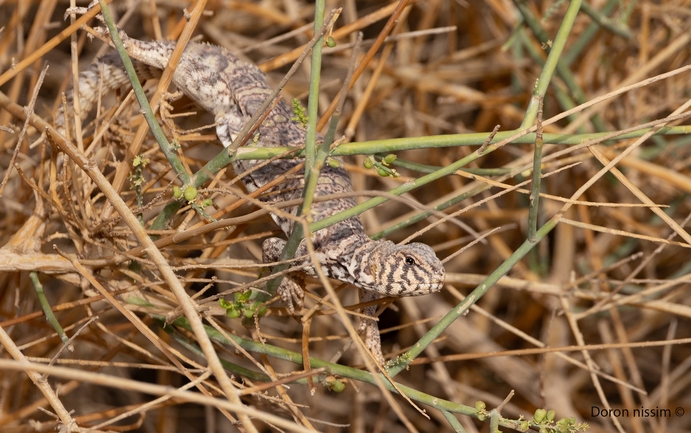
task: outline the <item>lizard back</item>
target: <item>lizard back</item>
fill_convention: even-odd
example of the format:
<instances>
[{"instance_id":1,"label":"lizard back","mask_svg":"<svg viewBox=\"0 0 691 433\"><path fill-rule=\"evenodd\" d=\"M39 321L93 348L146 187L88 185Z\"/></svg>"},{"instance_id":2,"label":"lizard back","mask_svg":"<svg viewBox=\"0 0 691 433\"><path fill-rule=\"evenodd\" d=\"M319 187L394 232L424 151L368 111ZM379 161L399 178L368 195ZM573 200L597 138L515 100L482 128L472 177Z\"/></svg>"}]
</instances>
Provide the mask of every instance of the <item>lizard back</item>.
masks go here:
<instances>
[{"instance_id":1,"label":"lizard back","mask_svg":"<svg viewBox=\"0 0 691 433\"><path fill-rule=\"evenodd\" d=\"M366 234L358 217L352 217L311 234L319 261L328 276L352 283L361 288L381 294L403 296L424 294L440 290L445 275L443 266L429 246L420 243L398 246L389 241L372 241ZM226 148L272 92L266 77L257 66L241 60L224 48L209 44L192 42L187 46L174 72L172 80L176 87L215 117L217 135ZM248 142L260 147L303 146L305 139L305 131L285 101L279 100ZM158 74L166 67L175 45L172 41L140 41L129 37L120 30L120 36L130 57L138 62L137 70L147 75ZM267 163L251 160L236 160L233 164L236 174L246 173L242 178L247 190L254 191L303 163L301 159L279 159ZM352 192L352 185L341 160L339 166L325 165L320 174L315 194L317 197L337 193ZM304 169L299 169L260 196L261 201L276 202L300 198L304 187ZM356 202L352 197L313 202L311 219L318 221L354 206ZM80 100L96 100L94 84L85 79L78 89ZM93 79L96 74L92 69L123 68L109 57L107 61L96 62L85 74ZM273 218L287 235L291 234L294 224L292 220L272 213ZM122 72L110 71L102 75L112 81L103 85L110 89L120 86ZM275 259L280 243L264 241L265 258ZM287 211L295 216L299 208L295 205ZM299 256L306 253L304 246L298 250ZM61 113L55 124L63 122ZM307 268L308 273L314 274L313 269Z\"/></svg>"},{"instance_id":2,"label":"lizard back","mask_svg":"<svg viewBox=\"0 0 691 433\"><path fill-rule=\"evenodd\" d=\"M352 217L311 234L317 259L327 276L351 283L360 288L360 299L365 302L381 296L413 296L441 291L445 276L443 265L430 246L420 243L397 245L388 240L372 241L366 234L358 217ZM242 61L220 46L190 42L174 72L172 80L178 89L215 117L218 138L227 147L272 92L263 73L254 65ZM279 159L268 162L237 160L232 165L249 191L255 191L290 171L283 181L264 192L259 199L267 202L276 202L300 198L304 187L304 170L300 159ZM293 112L283 100L279 100L248 142L260 147L303 146L305 139L305 130L299 122L293 119ZM111 57L107 56L83 73L77 93L84 107L92 107L97 99L98 84L109 91L124 84L122 66ZM129 56L138 61L136 67L145 79L160 73L166 66L174 48L174 42L162 41L146 42L132 39L119 32ZM320 173L315 196L352 192L352 185L341 160L338 166L325 165ZM356 205L354 198L339 198L313 202L311 219L319 221ZM376 322L370 318L361 321L361 329L365 331L365 344L380 363L384 363ZM293 278L284 278L278 291L292 312L294 302L301 307L304 291ZM263 262L276 261L285 244L285 240L270 238L263 242ZM293 220L272 213L273 218L287 236L293 231ZM59 111L56 117L56 127L65 127L65 112ZM308 266L303 269L308 274L315 275L314 263L301 259ZM363 309L366 316L374 316L377 306L369 306ZM295 256L305 256L306 248L303 241ZM286 210L296 216L299 207L295 206ZM97 83L100 76L107 82Z\"/></svg>"}]
</instances>

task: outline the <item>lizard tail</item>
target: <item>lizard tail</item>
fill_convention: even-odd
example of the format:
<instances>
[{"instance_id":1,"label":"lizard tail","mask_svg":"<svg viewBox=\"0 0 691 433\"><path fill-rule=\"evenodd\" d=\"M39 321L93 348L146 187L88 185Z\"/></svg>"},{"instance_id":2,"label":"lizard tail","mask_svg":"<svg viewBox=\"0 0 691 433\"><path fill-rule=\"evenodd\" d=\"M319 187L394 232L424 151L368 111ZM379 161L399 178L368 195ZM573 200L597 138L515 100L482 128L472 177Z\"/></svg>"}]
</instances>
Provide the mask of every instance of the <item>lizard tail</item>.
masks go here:
<instances>
[{"instance_id":1,"label":"lizard tail","mask_svg":"<svg viewBox=\"0 0 691 433\"><path fill-rule=\"evenodd\" d=\"M78 81L79 87L77 92L71 87L66 93L66 104L60 104L55 117L54 123L55 127L64 136L68 122L67 117L74 118L74 96L78 94L80 105L80 117L82 121L86 119L101 97L110 93L130 83L121 61L117 53L113 52L101 57L98 62L91 64L88 69L80 73ZM136 72L140 80L156 78L160 77L161 71L133 59ZM66 117L65 108L69 111Z\"/></svg>"}]
</instances>

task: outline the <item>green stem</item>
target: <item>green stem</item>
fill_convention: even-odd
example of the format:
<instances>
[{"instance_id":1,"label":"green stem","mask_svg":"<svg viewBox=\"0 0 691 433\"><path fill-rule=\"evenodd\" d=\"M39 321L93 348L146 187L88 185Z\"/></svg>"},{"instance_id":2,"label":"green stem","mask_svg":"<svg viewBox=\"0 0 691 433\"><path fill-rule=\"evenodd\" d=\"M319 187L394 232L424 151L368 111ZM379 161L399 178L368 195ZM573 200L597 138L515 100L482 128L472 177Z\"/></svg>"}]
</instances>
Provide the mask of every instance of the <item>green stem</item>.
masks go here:
<instances>
[{"instance_id":1,"label":"green stem","mask_svg":"<svg viewBox=\"0 0 691 433\"><path fill-rule=\"evenodd\" d=\"M400 362L388 370L390 375L393 377L408 367L409 363L419 355L430 344L437 338L458 318L464 315L469 309L473 305L502 277L506 275L515 265L557 225L558 218L553 218L540 228L536 234L535 241L532 242L528 239L509 257L462 301L452 309L433 327L416 343L412 345L411 349L399 357Z\"/></svg>"},{"instance_id":2,"label":"green stem","mask_svg":"<svg viewBox=\"0 0 691 433\"><path fill-rule=\"evenodd\" d=\"M633 36L632 32L624 25L619 21L611 19L607 16L620 1L618 0L610 1L599 11L586 2L582 3L581 8L593 21L592 25L596 28L602 28L612 33L627 39L631 39ZM584 33L588 31L591 28L589 26Z\"/></svg>"},{"instance_id":3,"label":"green stem","mask_svg":"<svg viewBox=\"0 0 691 433\"><path fill-rule=\"evenodd\" d=\"M303 358L301 354L268 344L254 341L228 334L233 341L228 341L226 337L211 327L205 325L206 331L209 338L220 343L233 347L237 345L248 351L274 357L299 365L303 365ZM412 400L428 405L441 411L457 413L477 418L478 412L476 408L460 404L418 391L400 383L395 383L396 387L386 380L382 380L383 384L390 391L395 393L399 390ZM314 368L324 368L331 374L371 384L377 383L373 375L366 371L336 364L310 357L310 365ZM502 418L499 424L509 428L518 429L521 421ZM172 325L185 329L190 329L187 319L183 317L175 320ZM165 316L153 316L156 320L165 321Z\"/></svg>"},{"instance_id":4,"label":"green stem","mask_svg":"<svg viewBox=\"0 0 691 433\"><path fill-rule=\"evenodd\" d=\"M312 57L310 79L310 91L308 99L308 120L305 147L305 186L303 192L303 202L296 216L306 216L309 220L312 205L322 165L327 156L330 143L324 142L318 153L316 146L317 135L318 103L321 64L322 44L323 36L318 37L312 51ZM285 261L293 258L305 234L302 224L295 223L287 242L279 258L280 261ZM325 0L318 0L315 5L315 35L320 35L319 30L323 25ZM275 293L285 275L279 275L267 284L267 291L271 294ZM274 268L272 272L277 273L281 272L288 268L291 264L285 263ZM261 293L258 297L259 301L264 301L267 296Z\"/></svg>"},{"instance_id":5,"label":"green stem","mask_svg":"<svg viewBox=\"0 0 691 433\"><path fill-rule=\"evenodd\" d=\"M542 101L539 101L539 107L537 119L537 126L536 139L534 149L532 177L532 184L530 198L528 232L528 238L533 244L536 240L537 223L539 210L539 196L541 184L541 169L543 144L542 129Z\"/></svg>"},{"instance_id":6,"label":"green stem","mask_svg":"<svg viewBox=\"0 0 691 433\"><path fill-rule=\"evenodd\" d=\"M544 98L554 72L557 67L559 59L562 53L574 22L578 14L582 0L572 0L569 4L562 23L552 44L548 56L537 84L533 93L533 97L529 105L520 128L518 129L524 129L532 125L537 114L537 98ZM536 21L523 1L517 1L516 3L524 18L534 32L541 28L539 22L535 23ZM543 31L539 31L535 34L541 39L543 43L547 43L548 39ZM572 92L577 89L571 89Z\"/></svg>"},{"instance_id":7,"label":"green stem","mask_svg":"<svg viewBox=\"0 0 691 433\"><path fill-rule=\"evenodd\" d=\"M310 81L307 112L308 118L305 147L306 158L305 173L305 180L309 179L313 170L315 169L317 148L316 147L318 110L320 77L322 53L323 36L320 35L312 49L312 56L310 74ZM318 0L315 2L314 25L315 36L319 34L319 29L321 26L324 18L325 0ZM311 200L308 204L309 197L305 196L305 203L302 210L308 209L311 205Z\"/></svg>"},{"instance_id":8,"label":"green stem","mask_svg":"<svg viewBox=\"0 0 691 433\"><path fill-rule=\"evenodd\" d=\"M45 315L47 320L56 332L64 344L68 344L69 339L55 316L43 290L42 284L41 284L36 272L30 272L29 276L32 282L42 309Z\"/></svg>"},{"instance_id":9,"label":"green stem","mask_svg":"<svg viewBox=\"0 0 691 433\"><path fill-rule=\"evenodd\" d=\"M565 65L569 66L582 52L588 48L593 38L602 27L603 20L613 21L606 17L613 11L616 6L620 4L620 0L608 0L601 10L591 14L592 6L584 2L582 6L583 10L594 20L580 35L577 40L573 43L567 52L563 55L561 60ZM617 24L616 28L622 28L629 36L621 35L630 39L630 31L622 24ZM596 19L595 16L601 17L604 19Z\"/></svg>"},{"instance_id":10,"label":"green stem","mask_svg":"<svg viewBox=\"0 0 691 433\"><path fill-rule=\"evenodd\" d=\"M156 120L152 109L137 76L132 62L124 46L106 3L104 0L99 0L101 11L115 47L121 59L133 89L146 121L162 151L173 169L184 184L188 184L190 180L190 176L172 148L159 124Z\"/></svg>"},{"instance_id":11,"label":"green stem","mask_svg":"<svg viewBox=\"0 0 691 433\"><path fill-rule=\"evenodd\" d=\"M451 412L443 410L440 411L447 421L452 428L454 432L461 433L467 433L467 432L457 419Z\"/></svg>"}]
</instances>

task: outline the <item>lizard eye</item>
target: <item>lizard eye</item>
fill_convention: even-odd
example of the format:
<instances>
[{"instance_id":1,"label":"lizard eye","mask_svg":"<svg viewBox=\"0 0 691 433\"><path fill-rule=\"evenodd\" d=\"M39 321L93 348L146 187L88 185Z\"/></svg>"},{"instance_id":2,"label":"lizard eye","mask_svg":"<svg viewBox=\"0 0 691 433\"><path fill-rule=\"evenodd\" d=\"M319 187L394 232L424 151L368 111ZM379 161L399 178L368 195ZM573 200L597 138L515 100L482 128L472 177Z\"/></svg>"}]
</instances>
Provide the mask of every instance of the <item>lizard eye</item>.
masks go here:
<instances>
[{"instance_id":1,"label":"lizard eye","mask_svg":"<svg viewBox=\"0 0 691 433\"><path fill-rule=\"evenodd\" d=\"M406 256L405 259L405 263L410 266L412 266L416 264L415 259L410 256Z\"/></svg>"}]
</instances>

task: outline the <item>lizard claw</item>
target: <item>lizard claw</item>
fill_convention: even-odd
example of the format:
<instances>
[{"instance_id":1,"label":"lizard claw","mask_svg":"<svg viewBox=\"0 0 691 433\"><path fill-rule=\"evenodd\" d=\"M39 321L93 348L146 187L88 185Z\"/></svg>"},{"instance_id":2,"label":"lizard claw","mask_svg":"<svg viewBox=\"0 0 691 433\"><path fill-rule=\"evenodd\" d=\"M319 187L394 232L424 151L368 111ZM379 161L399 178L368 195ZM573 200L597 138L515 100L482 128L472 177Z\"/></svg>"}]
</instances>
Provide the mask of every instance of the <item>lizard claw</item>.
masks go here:
<instances>
[{"instance_id":1,"label":"lizard claw","mask_svg":"<svg viewBox=\"0 0 691 433\"><path fill-rule=\"evenodd\" d=\"M290 313L294 314L295 310L295 306L297 306L299 311L304 306L304 291L298 283L289 276L285 276L277 291L282 300L285 302Z\"/></svg>"},{"instance_id":2,"label":"lizard claw","mask_svg":"<svg viewBox=\"0 0 691 433\"><path fill-rule=\"evenodd\" d=\"M71 7L66 9L63 19L66 20L70 15L74 14L79 15L83 15L85 14L99 3L98 0L94 0L86 7ZM102 15L100 14L96 17L100 20L103 21Z\"/></svg>"}]
</instances>

